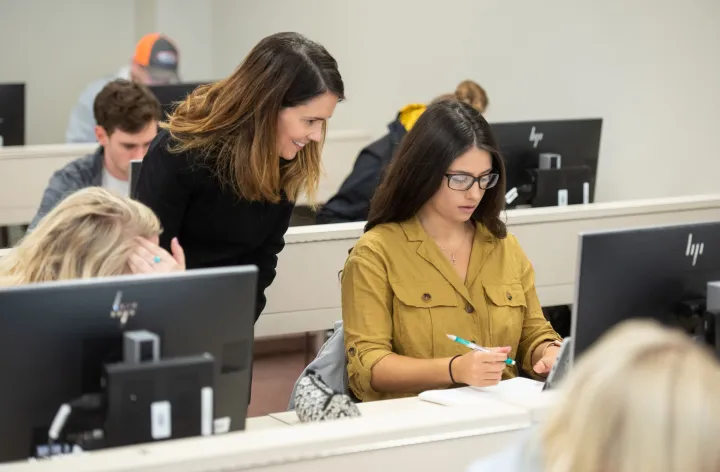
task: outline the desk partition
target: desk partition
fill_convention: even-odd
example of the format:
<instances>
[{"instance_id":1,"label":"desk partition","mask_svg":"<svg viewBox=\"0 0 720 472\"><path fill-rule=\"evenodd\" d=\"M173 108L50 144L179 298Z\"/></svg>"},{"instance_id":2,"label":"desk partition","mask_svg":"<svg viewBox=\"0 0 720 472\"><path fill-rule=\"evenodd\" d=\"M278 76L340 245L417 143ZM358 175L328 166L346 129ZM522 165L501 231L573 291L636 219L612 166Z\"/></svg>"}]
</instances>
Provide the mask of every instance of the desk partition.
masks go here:
<instances>
[{"instance_id":1,"label":"desk partition","mask_svg":"<svg viewBox=\"0 0 720 472\"><path fill-rule=\"evenodd\" d=\"M578 233L590 231L720 220L720 195L691 196L582 205L511 210L506 213L509 230L516 236L534 266L538 293L543 306L567 305L573 302L578 256ZM271 336L331 329L335 320L341 319L339 274L348 255L348 251L362 234L363 223L345 223L329 225L296 227L290 228L286 236L286 246L279 256L276 280L267 291L268 305L256 325L256 336Z\"/></svg>"},{"instance_id":2,"label":"desk partition","mask_svg":"<svg viewBox=\"0 0 720 472\"><path fill-rule=\"evenodd\" d=\"M0 147L0 227L29 224L39 206L44 189L53 173L75 159L94 152L97 144L58 144L53 145L15 146ZM330 130L327 135L323 152L323 162L324 172L320 181L317 198L318 202L325 202L335 193L346 176L352 169L355 159L362 148L370 142L372 138L368 133L361 130ZM304 197L298 204L306 204Z\"/></svg>"}]
</instances>

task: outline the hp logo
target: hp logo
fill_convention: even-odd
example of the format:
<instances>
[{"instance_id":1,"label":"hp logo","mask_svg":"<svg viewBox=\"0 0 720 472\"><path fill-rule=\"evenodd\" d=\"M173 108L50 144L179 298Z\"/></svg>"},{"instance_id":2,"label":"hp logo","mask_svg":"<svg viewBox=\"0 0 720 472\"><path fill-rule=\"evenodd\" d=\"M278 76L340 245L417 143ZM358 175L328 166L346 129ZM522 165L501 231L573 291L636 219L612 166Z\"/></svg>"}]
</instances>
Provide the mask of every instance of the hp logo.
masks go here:
<instances>
[{"instance_id":1,"label":"hp logo","mask_svg":"<svg viewBox=\"0 0 720 472\"><path fill-rule=\"evenodd\" d=\"M536 128L537 127L533 126L530 133L529 140L531 142L533 142L533 147L536 148L541 140L542 140L544 136L543 133L540 133L536 132Z\"/></svg>"},{"instance_id":2,"label":"hp logo","mask_svg":"<svg viewBox=\"0 0 720 472\"><path fill-rule=\"evenodd\" d=\"M686 257L692 257L692 266L695 266L697 261L698 256L703 254L704 243L693 243L692 240L693 236L691 232L688 237L686 252Z\"/></svg>"},{"instance_id":3,"label":"hp logo","mask_svg":"<svg viewBox=\"0 0 720 472\"><path fill-rule=\"evenodd\" d=\"M137 303L122 303L123 291L118 291L112 306L112 310L110 314L111 318L118 318L123 326L126 324L129 318L135 316L136 311L137 307Z\"/></svg>"}]
</instances>

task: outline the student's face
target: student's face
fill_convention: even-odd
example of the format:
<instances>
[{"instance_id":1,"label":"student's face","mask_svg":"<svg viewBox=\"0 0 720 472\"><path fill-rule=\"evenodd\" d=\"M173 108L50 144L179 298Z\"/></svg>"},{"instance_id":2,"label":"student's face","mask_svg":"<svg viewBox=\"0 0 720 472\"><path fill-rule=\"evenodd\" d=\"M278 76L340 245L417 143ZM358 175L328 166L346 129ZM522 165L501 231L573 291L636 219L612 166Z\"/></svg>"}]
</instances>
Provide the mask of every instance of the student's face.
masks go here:
<instances>
[{"instance_id":1,"label":"student's face","mask_svg":"<svg viewBox=\"0 0 720 472\"><path fill-rule=\"evenodd\" d=\"M303 147L313 141L318 142L322 141L322 134L323 124L331 117L338 102L338 97L327 91L302 105L282 109L279 113L277 131L277 143L279 155L286 160L292 160Z\"/></svg>"},{"instance_id":2,"label":"student's face","mask_svg":"<svg viewBox=\"0 0 720 472\"><path fill-rule=\"evenodd\" d=\"M128 133L118 129L114 130L109 136L102 127L96 125L96 136L99 143L104 147L105 159L105 165L113 176L126 180L129 178L129 167L132 160L142 159L146 153L149 146L157 133L158 121L151 121L144 129L137 133Z\"/></svg>"},{"instance_id":3,"label":"student's face","mask_svg":"<svg viewBox=\"0 0 720 472\"><path fill-rule=\"evenodd\" d=\"M468 190L456 190L448 186L449 177L444 177L441 185L435 195L425 204L448 221L465 222L469 220L484 196L485 190L481 189L476 181ZM459 176L453 179L452 185L457 188L462 187L462 184L472 178L489 174L492 170L492 156L486 151L474 147L455 159L445 173Z\"/></svg>"}]
</instances>

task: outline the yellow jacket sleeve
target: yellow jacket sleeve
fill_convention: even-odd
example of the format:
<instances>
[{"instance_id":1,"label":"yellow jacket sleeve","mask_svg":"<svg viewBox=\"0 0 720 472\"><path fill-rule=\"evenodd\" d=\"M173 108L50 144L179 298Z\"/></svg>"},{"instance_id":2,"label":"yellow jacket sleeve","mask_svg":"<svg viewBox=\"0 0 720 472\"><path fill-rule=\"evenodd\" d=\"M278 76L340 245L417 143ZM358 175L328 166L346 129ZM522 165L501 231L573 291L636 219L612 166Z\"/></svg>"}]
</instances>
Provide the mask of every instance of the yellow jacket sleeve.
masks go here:
<instances>
[{"instance_id":1,"label":"yellow jacket sleeve","mask_svg":"<svg viewBox=\"0 0 720 472\"><path fill-rule=\"evenodd\" d=\"M377 253L366 246L355 247L347 261L342 274L342 310L349 385L356 397L362 401L367 394L378 394L371 388L371 372L374 365L383 358L392 353L392 303L393 298L383 258Z\"/></svg>"},{"instance_id":2,"label":"yellow jacket sleeve","mask_svg":"<svg viewBox=\"0 0 720 472\"><path fill-rule=\"evenodd\" d=\"M519 244L515 244L521 269L521 280L527 304L520 341L518 348L518 359L521 363L522 370L527 374L537 379L542 378L535 374L533 369L532 356L535 349L544 342L553 341L561 341L561 339L544 316L539 298L536 291L534 270L531 263L521 248Z\"/></svg>"}]
</instances>

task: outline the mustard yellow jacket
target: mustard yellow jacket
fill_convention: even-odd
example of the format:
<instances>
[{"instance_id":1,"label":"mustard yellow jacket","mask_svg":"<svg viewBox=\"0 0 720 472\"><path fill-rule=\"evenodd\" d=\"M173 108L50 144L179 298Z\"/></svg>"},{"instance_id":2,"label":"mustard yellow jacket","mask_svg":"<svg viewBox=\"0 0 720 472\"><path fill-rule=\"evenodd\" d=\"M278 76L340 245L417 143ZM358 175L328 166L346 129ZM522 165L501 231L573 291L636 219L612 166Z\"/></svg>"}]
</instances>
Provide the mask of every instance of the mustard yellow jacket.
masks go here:
<instances>
[{"instance_id":1,"label":"mustard yellow jacket","mask_svg":"<svg viewBox=\"0 0 720 472\"><path fill-rule=\"evenodd\" d=\"M391 353L422 359L450 357L467 352L467 348L449 340L445 335L453 334L487 347L512 346L511 356L526 373L532 376L532 352L543 342L560 339L543 315L535 287L533 268L514 236L509 234L505 239L494 238L482 225L477 224L466 280L462 281L448 260L422 227L416 217L406 222L380 225L365 233L354 247L346 262L342 275L342 304L348 377L351 390L362 401L396 398L409 395L375 392L371 386L371 370L376 363ZM505 368L503 379L518 376L517 366Z\"/></svg>"}]
</instances>

